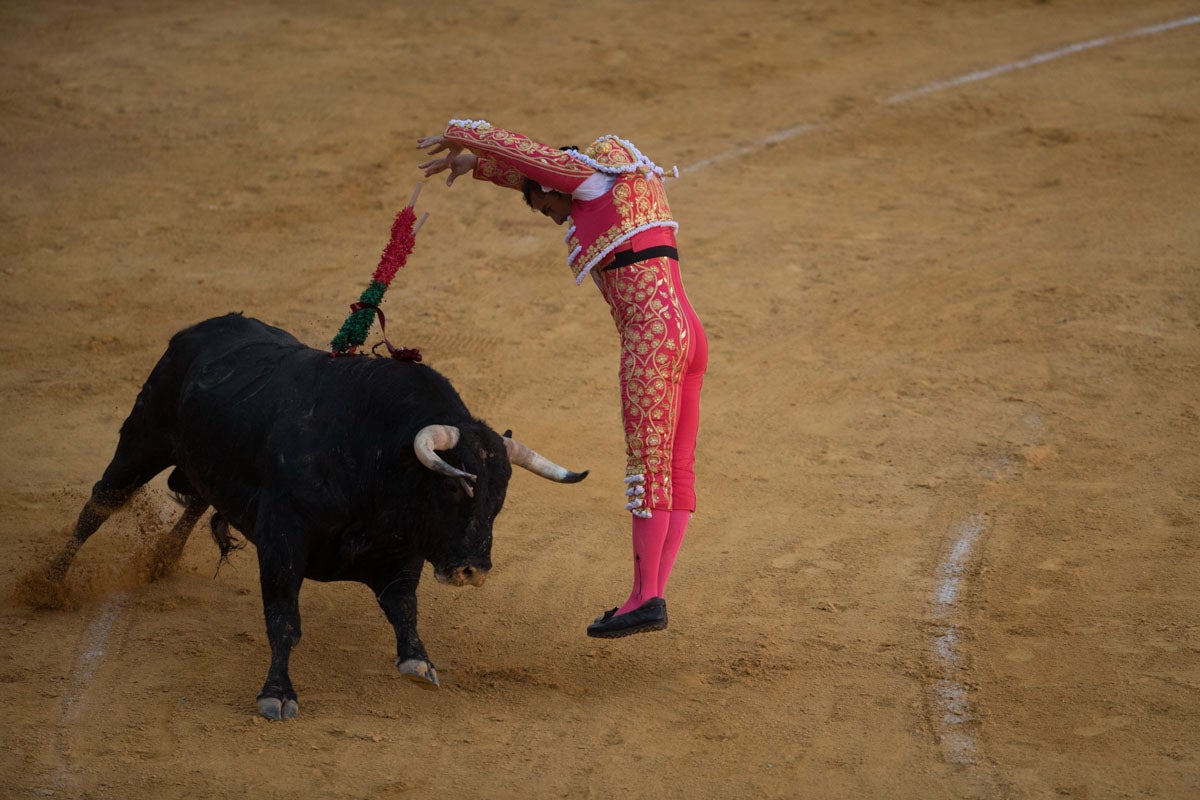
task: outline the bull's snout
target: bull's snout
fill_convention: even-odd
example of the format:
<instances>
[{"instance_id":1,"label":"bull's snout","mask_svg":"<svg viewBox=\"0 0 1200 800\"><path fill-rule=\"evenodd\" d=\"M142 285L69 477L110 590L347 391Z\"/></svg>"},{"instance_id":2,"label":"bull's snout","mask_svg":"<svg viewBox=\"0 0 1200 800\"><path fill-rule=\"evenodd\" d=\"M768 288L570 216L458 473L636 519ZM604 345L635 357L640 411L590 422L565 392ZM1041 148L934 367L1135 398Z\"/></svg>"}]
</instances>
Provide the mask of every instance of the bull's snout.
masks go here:
<instances>
[{"instance_id":1,"label":"bull's snout","mask_svg":"<svg viewBox=\"0 0 1200 800\"><path fill-rule=\"evenodd\" d=\"M435 571L435 577L441 582L456 586L464 586L469 585L478 587L483 585L489 572L487 568L468 565L454 568L444 573Z\"/></svg>"}]
</instances>

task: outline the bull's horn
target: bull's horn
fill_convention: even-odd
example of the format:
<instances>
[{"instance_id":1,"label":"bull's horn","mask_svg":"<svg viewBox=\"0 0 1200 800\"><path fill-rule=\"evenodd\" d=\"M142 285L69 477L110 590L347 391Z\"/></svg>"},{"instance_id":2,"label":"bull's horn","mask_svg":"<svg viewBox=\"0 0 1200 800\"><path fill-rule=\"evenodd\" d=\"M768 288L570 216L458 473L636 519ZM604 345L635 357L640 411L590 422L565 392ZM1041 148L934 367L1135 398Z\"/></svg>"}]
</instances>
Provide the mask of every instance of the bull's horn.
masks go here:
<instances>
[{"instance_id":1,"label":"bull's horn","mask_svg":"<svg viewBox=\"0 0 1200 800\"><path fill-rule=\"evenodd\" d=\"M457 444L461 434L457 427L445 425L430 425L421 429L414 438L413 448L417 457L425 467L441 474L466 480L472 483L477 480L477 476L456 468L444 461L435 451L453 449Z\"/></svg>"},{"instance_id":2,"label":"bull's horn","mask_svg":"<svg viewBox=\"0 0 1200 800\"><path fill-rule=\"evenodd\" d=\"M573 483L581 481L588 475L588 470L581 473L573 472L555 464L520 442L504 436L504 441L510 462L548 479L562 483Z\"/></svg>"}]
</instances>

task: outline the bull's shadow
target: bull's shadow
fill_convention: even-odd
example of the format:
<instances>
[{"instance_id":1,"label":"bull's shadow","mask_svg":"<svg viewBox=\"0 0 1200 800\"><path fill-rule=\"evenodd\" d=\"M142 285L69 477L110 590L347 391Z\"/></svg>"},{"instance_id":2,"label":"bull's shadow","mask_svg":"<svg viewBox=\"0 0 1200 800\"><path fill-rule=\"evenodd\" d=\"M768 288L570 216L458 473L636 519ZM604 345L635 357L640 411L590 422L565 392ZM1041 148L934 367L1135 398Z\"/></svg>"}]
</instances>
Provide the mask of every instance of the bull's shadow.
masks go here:
<instances>
[{"instance_id":1,"label":"bull's shadow","mask_svg":"<svg viewBox=\"0 0 1200 800\"><path fill-rule=\"evenodd\" d=\"M481 586L491 566L492 526L503 505L513 463L559 483L579 482L588 474L566 470L472 416L449 381L428 366L366 356L339 356L308 347L286 332L236 313L201 322L176 334L143 386L122 428L114 457L92 491L65 546L47 570L50 583L61 587L74 557L87 539L146 482L170 467L168 486L182 499L184 513L159 545L156 572L161 575L175 565L198 518L212 506L212 534L224 556L233 545L231 524L256 546L271 661L257 705L261 715L278 721L298 714L298 700L288 674L289 655L301 635L298 595L303 579L357 581L370 587L396 632L398 671L426 687L438 686L437 674L418 635L416 590L426 559L440 583Z\"/></svg>"}]
</instances>

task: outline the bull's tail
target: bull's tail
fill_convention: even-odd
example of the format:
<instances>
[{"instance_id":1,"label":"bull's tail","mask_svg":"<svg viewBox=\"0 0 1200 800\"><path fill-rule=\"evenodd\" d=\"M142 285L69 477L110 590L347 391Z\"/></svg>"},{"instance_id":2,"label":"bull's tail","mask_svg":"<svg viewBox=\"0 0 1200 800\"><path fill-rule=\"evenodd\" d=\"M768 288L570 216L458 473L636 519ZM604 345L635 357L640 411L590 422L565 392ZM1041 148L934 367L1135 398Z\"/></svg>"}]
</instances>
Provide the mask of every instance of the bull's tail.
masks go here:
<instances>
[{"instance_id":1,"label":"bull's tail","mask_svg":"<svg viewBox=\"0 0 1200 800\"><path fill-rule=\"evenodd\" d=\"M210 526L212 537L220 551L220 558L217 569L219 570L221 565L228 562L230 553L244 548L246 544L245 540L238 539L231 531L228 523L219 512L214 511L210 520Z\"/></svg>"}]
</instances>

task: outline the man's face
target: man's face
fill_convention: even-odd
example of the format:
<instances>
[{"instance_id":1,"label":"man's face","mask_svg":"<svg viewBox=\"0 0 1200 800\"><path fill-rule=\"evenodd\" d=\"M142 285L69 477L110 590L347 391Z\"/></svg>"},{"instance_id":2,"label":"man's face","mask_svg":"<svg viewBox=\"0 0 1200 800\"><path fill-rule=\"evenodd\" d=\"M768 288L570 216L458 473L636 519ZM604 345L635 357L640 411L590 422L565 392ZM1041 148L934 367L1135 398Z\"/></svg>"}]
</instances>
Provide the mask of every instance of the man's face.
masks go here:
<instances>
[{"instance_id":1,"label":"man's face","mask_svg":"<svg viewBox=\"0 0 1200 800\"><path fill-rule=\"evenodd\" d=\"M530 204L532 208L553 220L558 225L562 225L571 214L572 200L569 195L557 191L543 192L535 189L530 192Z\"/></svg>"}]
</instances>

